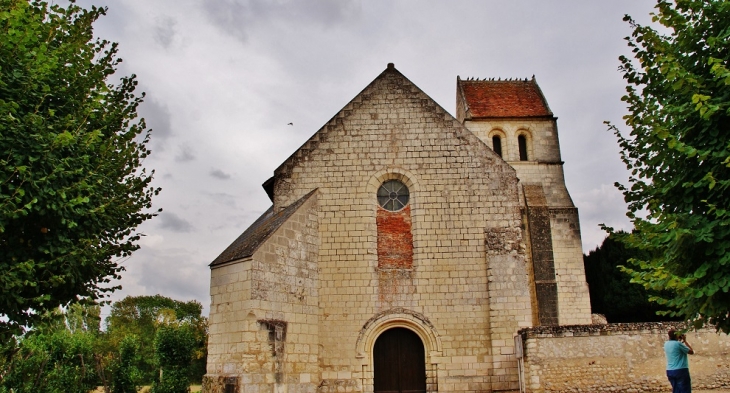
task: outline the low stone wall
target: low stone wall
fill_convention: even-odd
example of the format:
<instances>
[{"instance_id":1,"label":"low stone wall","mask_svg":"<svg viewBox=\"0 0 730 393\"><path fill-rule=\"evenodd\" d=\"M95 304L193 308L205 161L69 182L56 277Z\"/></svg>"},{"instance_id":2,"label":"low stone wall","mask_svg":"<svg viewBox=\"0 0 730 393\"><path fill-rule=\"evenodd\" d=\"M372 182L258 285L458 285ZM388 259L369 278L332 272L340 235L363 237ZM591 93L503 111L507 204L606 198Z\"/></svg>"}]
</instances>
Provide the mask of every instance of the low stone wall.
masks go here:
<instances>
[{"instance_id":1,"label":"low stone wall","mask_svg":"<svg viewBox=\"0 0 730 393\"><path fill-rule=\"evenodd\" d=\"M518 358L521 350L521 379L524 392L534 393L553 392L666 392L671 390L665 374L665 360L663 346L670 328L682 328L679 323L636 323L630 324L585 325L542 327L522 329L516 339ZM686 338L696 353L689 358L693 389L730 388L730 336L709 330L690 331Z\"/></svg>"}]
</instances>

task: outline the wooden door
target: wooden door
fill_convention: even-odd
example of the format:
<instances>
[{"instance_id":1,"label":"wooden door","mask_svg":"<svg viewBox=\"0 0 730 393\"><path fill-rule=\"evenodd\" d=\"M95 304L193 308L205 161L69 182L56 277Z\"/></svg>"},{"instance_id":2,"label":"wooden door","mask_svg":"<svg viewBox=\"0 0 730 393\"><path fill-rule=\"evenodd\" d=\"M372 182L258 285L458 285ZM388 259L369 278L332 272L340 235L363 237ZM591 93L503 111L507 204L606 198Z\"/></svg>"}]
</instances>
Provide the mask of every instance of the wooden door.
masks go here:
<instances>
[{"instance_id":1,"label":"wooden door","mask_svg":"<svg viewBox=\"0 0 730 393\"><path fill-rule=\"evenodd\" d=\"M409 329L401 328L394 328L386 331L379 336L375 343L374 350L374 392L379 393L426 393L425 351L423 344L419 336Z\"/></svg>"}]
</instances>

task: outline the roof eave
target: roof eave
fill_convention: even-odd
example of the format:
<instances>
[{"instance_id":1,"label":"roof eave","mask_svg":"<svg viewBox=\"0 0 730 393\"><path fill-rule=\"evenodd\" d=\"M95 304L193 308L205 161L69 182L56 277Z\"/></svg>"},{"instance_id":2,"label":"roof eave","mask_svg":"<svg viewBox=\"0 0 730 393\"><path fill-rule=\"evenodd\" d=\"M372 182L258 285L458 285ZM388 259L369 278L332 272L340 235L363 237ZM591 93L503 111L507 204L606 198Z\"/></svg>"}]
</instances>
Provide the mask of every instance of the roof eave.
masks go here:
<instances>
[{"instance_id":1,"label":"roof eave","mask_svg":"<svg viewBox=\"0 0 730 393\"><path fill-rule=\"evenodd\" d=\"M534 76L533 74L531 81L535 86L544 105L548 112L552 113L552 112L549 106L546 98L542 91L542 90L536 80L535 74Z\"/></svg>"},{"instance_id":2,"label":"roof eave","mask_svg":"<svg viewBox=\"0 0 730 393\"><path fill-rule=\"evenodd\" d=\"M465 82L459 78L461 77L457 75L457 87L459 93L457 99L461 99L464 110L464 121L471 120L473 119L471 112L470 106L463 89L463 82Z\"/></svg>"},{"instance_id":3,"label":"roof eave","mask_svg":"<svg viewBox=\"0 0 730 393\"><path fill-rule=\"evenodd\" d=\"M559 118L557 117L551 114L552 115L542 115L520 116L481 116L477 117L477 116L472 117L468 120L474 121L483 120L492 120L496 119L505 120L530 119L535 119L556 120Z\"/></svg>"},{"instance_id":4,"label":"roof eave","mask_svg":"<svg viewBox=\"0 0 730 393\"><path fill-rule=\"evenodd\" d=\"M208 266L212 269L218 268L237 263L249 261L253 259L253 254L249 255L248 255L222 262L211 262Z\"/></svg>"}]
</instances>

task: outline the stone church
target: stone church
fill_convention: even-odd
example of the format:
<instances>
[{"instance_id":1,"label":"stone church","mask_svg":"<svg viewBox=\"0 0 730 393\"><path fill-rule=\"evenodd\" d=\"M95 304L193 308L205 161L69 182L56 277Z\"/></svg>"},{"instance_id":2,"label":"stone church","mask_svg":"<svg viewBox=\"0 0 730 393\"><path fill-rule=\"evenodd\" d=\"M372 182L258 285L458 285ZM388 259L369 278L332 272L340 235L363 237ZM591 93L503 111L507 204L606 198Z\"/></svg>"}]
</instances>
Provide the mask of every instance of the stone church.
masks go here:
<instances>
[{"instance_id":1,"label":"stone church","mask_svg":"<svg viewBox=\"0 0 730 393\"><path fill-rule=\"evenodd\" d=\"M204 385L205 392L492 392L518 389L520 374L515 338L519 329L533 326L591 324L590 304L583 266L578 213L565 187L556 120L535 80L459 79L456 84L456 118L447 112L389 63L384 71L274 171L263 187L273 205L211 263L211 297L208 365Z\"/></svg>"}]
</instances>

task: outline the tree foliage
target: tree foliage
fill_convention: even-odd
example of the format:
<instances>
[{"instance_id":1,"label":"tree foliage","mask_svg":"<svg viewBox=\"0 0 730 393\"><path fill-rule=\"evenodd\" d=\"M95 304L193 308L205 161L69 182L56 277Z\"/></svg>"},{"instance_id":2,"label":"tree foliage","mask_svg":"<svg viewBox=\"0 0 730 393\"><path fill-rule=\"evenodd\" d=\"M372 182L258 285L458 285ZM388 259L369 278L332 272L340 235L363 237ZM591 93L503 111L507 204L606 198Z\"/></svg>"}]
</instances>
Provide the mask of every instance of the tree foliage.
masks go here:
<instances>
[{"instance_id":1,"label":"tree foliage","mask_svg":"<svg viewBox=\"0 0 730 393\"><path fill-rule=\"evenodd\" d=\"M139 363L139 341L136 335L130 335L123 338L119 344L118 356L113 362L111 366L111 376L110 387L111 393L137 393L141 380L141 375L137 367Z\"/></svg>"},{"instance_id":2,"label":"tree foliage","mask_svg":"<svg viewBox=\"0 0 730 393\"><path fill-rule=\"evenodd\" d=\"M154 342L155 354L155 358L160 368L160 373L153 383L151 393L186 393L190 391L189 386L188 371L192 361L196 343L195 333L192 326L188 323L171 324L160 327L156 333Z\"/></svg>"},{"instance_id":3,"label":"tree foliage","mask_svg":"<svg viewBox=\"0 0 730 393\"><path fill-rule=\"evenodd\" d=\"M650 293L642 286L631 282L631 277L626 273L620 270L619 266L626 265L631 258L641 258L641 252L628 248L622 243L616 240L617 236L623 235L623 231L616 234L608 236L599 247L584 256L584 263L586 278L589 288L592 312L605 315L609 323L634 322L646 322L671 320L673 319L656 313L668 310L664 307L649 301Z\"/></svg>"},{"instance_id":4,"label":"tree foliage","mask_svg":"<svg viewBox=\"0 0 730 393\"><path fill-rule=\"evenodd\" d=\"M14 354L6 363L0 383L0 392L33 393L41 392L58 393L86 393L95 389L99 382L99 372L103 372L99 357L95 353L95 337L93 333L82 331L74 332L64 328L58 330L47 330L33 333L22 339Z\"/></svg>"},{"instance_id":5,"label":"tree foliage","mask_svg":"<svg viewBox=\"0 0 730 393\"><path fill-rule=\"evenodd\" d=\"M93 38L92 24L107 11L103 8L82 9L73 3L65 7L32 0L0 0L0 272L0 337L5 339L38 321L43 312L82 299L97 299L115 288L108 285L124 268L117 262L138 248L134 228L155 214L149 212L152 197L159 191L151 186L152 175L142 168L150 135L143 120L135 121L137 107L142 100L133 93L137 84L134 76L121 78L116 85L109 82L119 63L116 44Z\"/></svg>"},{"instance_id":6,"label":"tree foliage","mask_svg":"<svg viewBox=\"0 0 730 393\"><path fill-rule=\"evenodd\" d=\"M662 27L643 26L626 16L634 31L627 39L634 58L622 56L620 68L627 82L627 93L622 99L628 104L629 114L624 118L631 131L626 137L612 125L622 149L622 159L631 173L628 185L618 185L628 205L628 214L636 230L619 238L629 246L640 250L646 254L634 260L629 271L635 281L654 291L668 291L671 296L655 295L651 299L672 309L672 314L685 318L697 326L708 325L730 333L730 252L730 213L728 209L730 176L730 0L659 0L652 20Z\"/></svg>"},{"instance_id":7,"label":"tree foliage","mask_svg":"<svg viewBox=\"0 0 730 393\"><path fill-rule=\"evenodd\" d=\"M115 393L137 392L139 386L153 384L158 392L179 391L188 388L190 382L201 383L207 352L207 319L201 316L202 306L196 301L183 302L157 295L151 296L130 297L113 304L106 331L100 329L100 306L84 306L77 304L45 313L43 319L29 332L0 345L0 393L13 392L87 392L101 385L106 392ZM139 315L150 316L140 321ZM149 323L149 330L144 324Z\"/></svg>"},{"instance_id":8,"label":"tree foliage","mask_svg":"<svg viewBox=\"0 0 730 393\"><path fill-rule=\"evenodd\" d=\"M137 365L142 383L151 383L158 375L159 368L161 364L155 360L155 338L159 330L164 327L186 325L192 332L194 339L190 349L191 357L191 364L184 370L186 374L185 381L200 382L205 372L205 363L207 355L207 319L202 316L202 305L196 301L183 302L159 295L152 296L129 296L113 304L109 315L106 320L108 339L116 347L126 337L133 335L139 338L139 361Z\"/></svg>"}]
</instances>

